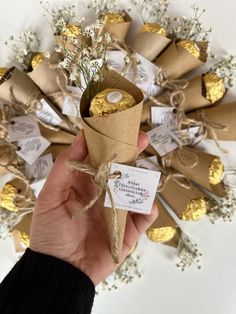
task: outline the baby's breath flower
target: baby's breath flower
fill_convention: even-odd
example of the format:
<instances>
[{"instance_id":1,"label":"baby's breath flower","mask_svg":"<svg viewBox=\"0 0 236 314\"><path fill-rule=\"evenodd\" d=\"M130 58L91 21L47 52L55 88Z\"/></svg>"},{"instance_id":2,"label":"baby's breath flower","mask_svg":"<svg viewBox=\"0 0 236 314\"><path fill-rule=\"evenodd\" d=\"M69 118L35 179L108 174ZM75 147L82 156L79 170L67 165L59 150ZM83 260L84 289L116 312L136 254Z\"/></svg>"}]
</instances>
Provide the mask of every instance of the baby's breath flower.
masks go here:
<instances>
[{"instance_id":1,"label":"baby's breath flower","mask_svg":"<svg viewBox=\"0 0 236 314\"><path fill-rule=\"evenodd\" d=\"M98 15L96 16L100 16L110 11L116 10L117 4L117 0L92 0L91 4L87 5L88 9L93 9L93 11Z\"/></svg>"}]
</instances>

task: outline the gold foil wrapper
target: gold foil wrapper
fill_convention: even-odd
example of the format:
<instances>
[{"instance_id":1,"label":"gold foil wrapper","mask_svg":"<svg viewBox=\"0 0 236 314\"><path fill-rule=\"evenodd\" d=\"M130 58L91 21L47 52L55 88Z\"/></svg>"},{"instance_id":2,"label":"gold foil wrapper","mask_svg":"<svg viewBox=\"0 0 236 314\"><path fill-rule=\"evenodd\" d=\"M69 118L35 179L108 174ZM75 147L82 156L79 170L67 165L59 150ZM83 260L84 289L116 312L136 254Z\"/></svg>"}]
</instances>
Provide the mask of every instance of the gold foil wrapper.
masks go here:
<instances>
[{"instance_id":1,"label":"gold foil wrapper","mask_svg":"<svg viewBox=\"0 0 236 314\"><path fill-rule=\"evenodd\" d=\"M0 80L8 70L8 68L3 67L1 68L0 69Z\"/></svg>"},{"instance_id":2,"label":"gold foil wrapper","mask_svg":"<svg viewBox=\"0 0 236 314\"><path fill-rule=\"evenodd\" d=\"M219 158L215 158L212 162L209 168L209 180L210 184L215 185L219 184L222 180L222 176L224 171L224 166Z\"/></svg>"},{"instance_id":3,"label":"gold foil wrapper","mask_svg":"<svg viewBox=\"0 0 236 314\"><path fill-rule=\"evenodd\" d=\"M37 68L37 66L39 66L45 59L46 58L44 53L37 53L33 58L31 62L31 65L33 70Z\"/></svg>"},{"instance_id":4,"label":"gold foil wrapper","mask_svg":"<svg viewBox=\"0 0 236 314\"><path fill-rule=\"evenodd\" d=\"M176 44L179 46L185 49L186 50L196 58L200 60L201 58L201 52L199 48L195 42L190 40L181 40Z\"/></svg>"},{"instance_id":5,"label":"gold foil wrapper","mask_svg":"<svg viewBox=\"0 0 236 314\"><path fill-rule=\"evenodd\" d=\"M212 103L214 103L221 99L224 96L225 92L224 80L216 74L214 73L208 73L203 76L203 81L205 86L206 94L206 99Z\"/></svg>"},{"instance_id":6,"label":"gold foil wrapper","mask_svg":"<svg viewBox=\"0 0 236 314\"><path fill-rule=\"evenodd\" d=\"M124 23L125 21L122 15L118 13L112 12L107 12L109 13L105 13L102 18L105 24L113 24Z\"/></svg>"},{"instance_id":7,"label":"gold foil wrapper","mask_svg":"<svg viewBox=\"0 0 236 314\"><path fill-rule=\"evenodd\" d=\"M182 219L186 221L196 221L200 219L206 214L207 210L207 206L204 198L203 197L201 198L192 200L188 202L182 214Z\"/></svg>"},{"instance_id":8,"label":"gold foil wrapper","mask_svg":"<svg viewBox=\"0 0 236 314\"><path fill-rule=\"evenodd\" d=\"M175 227L162 227L160 228L156 228L150 229L147 231L147 235L149 239L156 242L163 243L168 242L173 239L177 232L177 228Z\"/></svg>"},{"instance_id":9,"label":"gold foil wrapper","mask_svg":"<svg viewBox=\"0 0 236 314\"><path fill-rule=\"evenodd\" d=\"M28 234L24 232L21 232L20 230L20 235L22 244L28 248L30 245L30 238Z\"/></svg>"},{"instance_id":10,"label":"gold foil wrapper","mask_svg":"<svg viewBox=\"0 0 236 314\"><path fill-rule=\"evenodd\" d=\"M79 25L67 24L63 32L62 33L63 36L71 37L75 37L81 35L81 27Z\"/></svg>"},{"instance_id":11,"label":"gold foil wrapper","mask_svg":"<svg viewBox=\"0 0 236 314\"><path fill-rule=\"evenodd\" d=\"M162 36L167 37L167 33L165 29L160 26L159 24L155 23L145 23L142 27L140 31L141 32L151 32L156 33Z\"/></svg>"},{"instance_id":12,"label":"gold foil wrapper","mask_svg":"<svg viewBox=\"0 0 236 314\"><path fill-rule=\"evenodd\" d=\"M104 90L96 95L91 101L90 107L89 111L91 116L98 117L108 114L114 113L120 111L122 111L134 106L136 104L135 100L132 95L131 95L125 91L118 89L110 89L110 88Z\"/></svg>"},{"instance_id":13,"label":"gold foil wrapper","mask_svg":"<svg viewBox=\"0 0 236 314\"><path fill-rule=\"evenodd\" d=\"M12 212L18 212L19 210L19 208L15 206L14 201L18 191L17 190L14 186L9 183L7 183L0 191L0 207L1 207Z\"/></svg>"}]
</instances>

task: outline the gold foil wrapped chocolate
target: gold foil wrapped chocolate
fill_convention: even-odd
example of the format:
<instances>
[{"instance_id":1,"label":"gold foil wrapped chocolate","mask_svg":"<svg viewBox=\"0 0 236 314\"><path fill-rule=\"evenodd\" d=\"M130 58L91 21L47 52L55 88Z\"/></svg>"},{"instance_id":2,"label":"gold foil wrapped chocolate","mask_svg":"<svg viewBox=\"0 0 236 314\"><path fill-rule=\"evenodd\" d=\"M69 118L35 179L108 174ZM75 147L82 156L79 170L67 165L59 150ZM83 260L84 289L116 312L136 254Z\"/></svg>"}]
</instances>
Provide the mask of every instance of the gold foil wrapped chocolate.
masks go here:
<instances>
[{"instance_id":1,"label":"gold foil wrapped chocolate","mask_svg":"<svg viewBox=\"0 0 236 314\"><path fill-rule=\"evenodd\" d=\"M150 229L147 231L147 235L149 239L155 242L163 243L168 242L173 239L177 232L177 228L175 227L161 227L159 228L154 228Z\"/></svg>"},{"instance_id":2,"label":"gold foil wrapped chocolate","mask_svg":"<svg viewBox=\"0 0 236 314\"><path fill-rule=\"evenodd\" d=\"M102 21L103 20L105 24L116 24L125 22L124 18L121 14L114 12L107 12L109 13L105 13L102 17Z\"/></svg>"},{"instance_id":3,"label":"gold foil wrapped chocolate","mask_svg":"<svg viewBox=\"0 0 236 314\"><path fill-rule=\"evenodd\" d=\"M189 53L195 57L195 58L200 59L201 55L200 49L197 44L193 41L189 40L181 40L176 44L179 46L183 48L189 52Z\"/></svg>"},{"instance_id":4,"label":"gold foil wrapped chocolate","mask_svg":"<svg viewBox=\"0 0 236 314\"><path fill-rule=\"evenodd\" d=\"M27 247L29 247L30 243L30 239L28 234L24 232L20 232L21 240L22 243Z\"/></svg>"},{"instance_id":5,"label":"gold foil wrapped chocolate","mask_svg":"<svg viewBox=\"0 0 236 314\"><path fill-rule=\"evenodd\" d=\"M46 58L44 53L38 53L32 58L31 65L33 70L37 68L37 66L39 66L45 59Z\"/></svg>"},{"instance_id":6,"label":"gold foil wrapped chocolate","mask_svg":"<svg viewBox=\"0 0 236 314\"><path fill-rule=\"evenodd\" d=\"M17 190L12 184L8 183L6 183L2 189L0 191L0 206L5 209L12 212L18 212L19 210L19 208L15 205L14 201L18 191Z\"/></svg>"},{"instance_id":7,"label":"gold foil wrapped chocolate","mask_svg":"<svg viewBox=\"0 0 236 314\"><path fill-rule=\"evenodd\" d=\"M8 70L8 68L3 67L1 68L0 69L0 80Z\"/></svg>"},{"instance_id":8,"label":"gold foil wrapped chocolate","mask_svg":"<svg viewBox=\"0 0 236 314\"><path fill-rule=\"evenodd\" d=\"M136 103L134 97L125 91L118 89L109 88L102 91L92 98L89 110L91 116L98 117L102 116L106 114L109 114L124 110L133 107Z\"/></svg>"},{"instance_id":9,"label":"gold foil wrapped chocolate","mask_svg":"<svg viewBox=\"0 0 236 314\"><path fill-rule=\"evenodd\" d=\"M219 184L222 180L222 176L224 171L224 167L220 159L219 158L215 158L211 163L209 169L209 180L211 184L215 185Z\"/></svg>"},{"instance_id":10,"label":"gold foil wrapped chocolate","mask_svg":"<svg viewBox=\"0 0 236 314\"><path fill-rule=\"evenodd\" d=\"M167 33L165 29L158 24L156 23L145 23L140 30L140 32L149 32L156 33L165 37L167 36Z\"/></svg>"},{"instance_id":11,"label":"gold foil wrapped chocolate","mask_svg":"<svg viewBox=\"0 0 236 314\"><path fill-rule=\"evenodd\" d=\"M81 35L81 27L79 25L67 24L65 28L62 33L63 36L71 37L75 37Z\"/></svg>"},{"instance_id":12,"label":"gold foil wrapped chocolate","mask_svg":"<svg viewBox=\"0 0 236 314\"><path fill-rule=\"evenodd\" d=\"M225 89L224 80L216 74L214 73L208 73L204 75L203 76L203 82L205 87L206 99L212 103L214 103L221 99L224 95L225 93Z\"/></svg>"},{"instance_id":13,"label":"gold foil wrapped chocolate","mask_svg":"<svg viewBox=\"0 0 236 314\"><path fill-rule=\"evenodd\" d=\"M182 214L182 219L188 221L195 221L199 220L206 214L207 210L206 202L205 201L204 197L198 199L194 199L188 202Z\"/></svg>"}]
</instances>

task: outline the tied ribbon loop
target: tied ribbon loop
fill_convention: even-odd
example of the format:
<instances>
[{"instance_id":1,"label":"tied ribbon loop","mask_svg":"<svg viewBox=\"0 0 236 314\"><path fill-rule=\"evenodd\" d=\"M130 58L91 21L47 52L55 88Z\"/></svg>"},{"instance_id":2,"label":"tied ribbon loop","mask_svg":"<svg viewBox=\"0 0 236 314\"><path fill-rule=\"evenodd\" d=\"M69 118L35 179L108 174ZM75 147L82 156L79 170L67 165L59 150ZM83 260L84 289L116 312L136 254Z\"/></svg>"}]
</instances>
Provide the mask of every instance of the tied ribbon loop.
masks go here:
<instances>
[{"instance_id":1,"label":"tied ribbon loop","mask_svg":"<svg viewBox=\"0 0 236 314\"><path fill-rule=\"evenodd\" d=\"M113 161L114 161L115 156L109 161L101 164L97 169L88 164L85 164L79 161L75 160L70 160L65 163L70 167L70 168L89 175L93 178L94 183L98 186L98 192L96 196L86 205L78 210L73 216L73 218L78 218L94 205L104 191L107 192L111 203L112 215L112 238L111 253L115 263L119 263L118 235L118 229L117 214L113 198L112 193L109 187L108 182L109 179L119 179L121 176L120 172L110 173L110 168Z\"/></svg>"}]
</instances>

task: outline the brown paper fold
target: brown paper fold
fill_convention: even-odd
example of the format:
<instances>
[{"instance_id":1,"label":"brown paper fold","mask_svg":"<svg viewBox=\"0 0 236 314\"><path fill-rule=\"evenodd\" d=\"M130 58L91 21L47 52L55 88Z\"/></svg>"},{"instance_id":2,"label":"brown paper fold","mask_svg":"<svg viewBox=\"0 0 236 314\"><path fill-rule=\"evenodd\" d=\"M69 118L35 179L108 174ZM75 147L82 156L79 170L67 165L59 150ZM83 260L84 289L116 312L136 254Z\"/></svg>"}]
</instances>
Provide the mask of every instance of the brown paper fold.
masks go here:
<instances>
[{"instance_id":1,"label":"brown paper fold","mask_svg":"<svg viewBox=\"0 0 236 314\"><path fill-rule=\"evenodd\" d=\"M88 117L88 111L91 98L98 92L94 86L89 86L89 88L83 95L81 101L81 114L83 126L88 148L91 164L96 168L102 163L110 161L115 157L114 161L116 162L128 164L133 164L137 156L137 144L143 101L143 94L137 87L114 71L109 71L105 73L105 78L100 90L114 87L125 91L132 95L136 101L137 104L129 109L100 117ZM118 235L118 256L114 256L116 262L120 258L123 245L123 241L126 222L127 211L117 209ZM111 208L104 208L104 216L106 221L109 240L112 254L114 255L114 243L112 243L112 234L115 230L112 230L112 212ZM88 98L88 90L90 94Z\"/></svg>"},{"instance_id":2,"label":"brown paper fold","mask_svg":"<svg viewBox=\"0 0 236 314\"><path fill-rule=\"evenodd\" d=\"M40 124L40 129L41 135L54 144L71 144L73 141L75 137L75 135L71 135L73 134L61 130L55 131L47 128L41 125Z\"/></svg>"},{"instance_id":3,"label":"brown paper fold","mask_svg":"<svg viewBox=\"0 0 236 314\"><path fill-rule=\"evenodd\" d=\"M155 61L154 63L163 70L165 74L167 79L176 79L182 76L188 72L204 64L205 63L195 57L185 49L182 47L177 45L178 40L174 40L162 53ZM207 43L202 43L203 44L207 45ZM200 45L201 45L201 43L197 43Z\"/></svg>"},{"instance_id":4,"label":"brown paper fold","mask_svg":"<svg viewBox=\"0 0 236 314\"><path fill-rule=\"evenodd\" d=\"M32 219L32 213L25 215L24 217L14 228L12 234L14 242L16 252L21 253L19 252L24 252L26 248L25 247L22 242L21 234L22 232L28 234L26 235L30 235L30 230Z\"/></svg>"},{"instance_id":5,"label":"brown paper fold","mask_svg":"<svg viewBox=\"0 0 236 314\"><path fill-rule=\"evenodd\" d=\"M142 56L150 61L153 61L164 49L171 41L170 39L157 33L151 32L138 32L134 37L134 38L131 44L131 48Z\"/></svg>"},{"instance_id":6,"label":"brown paper fold","mask_svg":"<svg viewBox=\"0 0 236 314\"><path fill-rule=\"evenodd\" d=\"M168 227L172 227L177 229L177 233L175 235L170 241L166 242L162 242L162 244L163 244L174 247L178 247L178 245L180 237L180 233L181 231L178 225L174 219L172 217L159 199L156 199L156 203L158 208L158 216L154 223L151 226L147 231L158 228Z\"/></svg>"},{"instance_id":7,"label":"brown paper fold","mask_svg":"<svg viewBox=\"0 0 236 314\"><path fill-rule=\"evenodd\" d=\"M44 155L51 153L54 161L55 161L58 156L69 148L70 145L62 144L52 144L44 153Z\"/></svg>"},{"instance_id":8,"label":"brown paper fold","mask_svg":"<svg viewBox=\"0 0 236 314\"><path fill-rule=\"evenodd\" d=\"M200 111L192 112L187 115L189 118L201 121L202 119L203 121L202 115L199 115L199 113L203 112L204 118L204 120L208 120L205 123L212 127L216 136L218 140L232 141L236 141L236 123L235 125L236 117L236 102L226 104L218 105L208 108L201 109ZM224 127L225 125L225 131L220 128L214 127L214 123L220 124ZM212 137L212 133L208 130L207 134L207 138L211 139Z\"/></svg>"},{"instance_id":9,"label":"brown paper fold","mask_svg":"<svg viewBox=\"0 0 236 314\"><path fill-rule=\"evenodd\" d=\"M165 156L168 160L170 157L170 166L178 172L182 173L187 178L192 180L214 194L220 197L225 197L226 193L223 182L215 185L209 183L209 168L213 160L219 157L214 155L204 152L195 148L187 147L183 147L181 150L177 149L170 153ZM196 165L193 164L197 157L197 162Z\"/></svg>"},{"instance_id":10,"label":"brown paper fold","mask_svg":"<svg viewBox=\"0 0 236 314\"><path fill-rule=\"evenodd\" d=\"M120 23L110 23L112 24L106 23L104 26L103 32L106 33L106 32L111 34L117 41L122 43L123 42L125 41L127 34L131 25L132 20L131 18L126 11L122 11L122 15L125 21L126 22Z\"/></svg>"}]
</instances>

